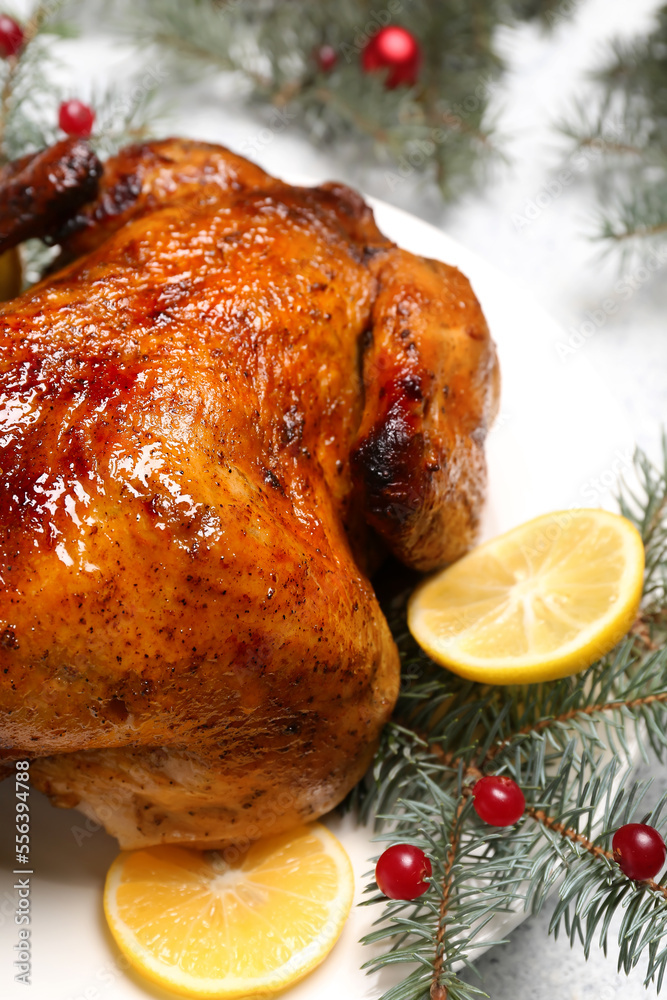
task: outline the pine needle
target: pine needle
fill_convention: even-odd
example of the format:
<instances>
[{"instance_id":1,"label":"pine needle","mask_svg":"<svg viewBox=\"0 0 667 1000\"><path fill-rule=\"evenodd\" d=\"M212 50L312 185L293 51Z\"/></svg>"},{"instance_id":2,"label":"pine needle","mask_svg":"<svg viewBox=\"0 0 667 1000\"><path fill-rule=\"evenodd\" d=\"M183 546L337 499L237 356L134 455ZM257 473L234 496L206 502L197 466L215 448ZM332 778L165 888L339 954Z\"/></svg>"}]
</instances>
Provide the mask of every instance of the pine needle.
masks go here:
<instances>
[{"instance_id":1,"label":"pine needle","mask_svg":"<svg viewBox=\"0 0 667 1000\"><path fill-rule=\"evenodd\" d=\"M667 965L667 880L636 883L627 878L613 860L610 841L617 827L634 820L659 826L667 804L665 796L648 815L641 804L648 785L631 780L630 736L664 760L667 748L667 603L665 599L665 556L667 549L667 449L664 468L655 468L641 452L634 457L640 494L632 499L626 490L620 501L621 510L640 528L646 549L645 595L640 620L629 636L582 675L544 684L497 688L473 684L452 675L428 659L405 631L405 594L386 609L403 663L403 684L393 723L385 729L371 774L357 790L354 802L362 820L374 819L379 838L391 844L407 840L421 847L432 861L433 874L430 892L410 903L385 900L370 881L366 904L381 909L366 943L383 943L384 951L366 963L369 970L406 963L406 978L383 995L383 1000L468 1000L481 994L460 979L458 972L472 963L476 947L488 944L484 931L493 916L518 910L537 913L554 891L558 898L549 930L581 945L587 958L595 942L606 949L613 913L624 913L619 936L619 967L627 972L644 956L647 963L646 982L661 986ZM528 803L524 818L512 829L494 829L479 821L471 807L470 787L480 774L507 773L521 785Z\"/></svg>"}]
</instances>

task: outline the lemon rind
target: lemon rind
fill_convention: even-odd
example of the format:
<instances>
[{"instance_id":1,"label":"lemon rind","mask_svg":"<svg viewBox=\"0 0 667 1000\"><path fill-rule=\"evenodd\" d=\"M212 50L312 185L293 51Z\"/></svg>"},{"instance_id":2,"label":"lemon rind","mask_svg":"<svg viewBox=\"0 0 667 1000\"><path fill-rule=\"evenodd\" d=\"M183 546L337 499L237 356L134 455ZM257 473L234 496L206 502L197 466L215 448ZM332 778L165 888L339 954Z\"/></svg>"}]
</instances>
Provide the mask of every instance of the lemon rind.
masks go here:
<instances>
[{"instance_id":1,"label":"lemon rind","mask_svg":"<svg viewBox=\"0 0 667 1000\"><path fill-rule=\"evenodd\" d=\"M273 971L257 977L196 978L171 965L162 962L140 943L136 936L118 916L114 904L117 889L120 884L126 854L121 853L111 866L107 875L104 896L104 910L112 936L132 967L154 983L185 996L225 1000L245 1000L257 993L270 994L279 993L300 981L317 967L328 956L339 938L351 910L354 891L354 878L350 861L343 847L334 835L321 824L313 824L308 827L310 833L318 837L325 854L334 861L338 877L339 892L329 905L329 911L320 934Z\"/></svg>"},{"instance_id":2,"label":"lemon rind","mask_svg":"<svg viewBox=\"0 0 667 1000\"><path fill-rule=\"evenodd\" d=\"M420 620L425 613L418 609L420 597L437 579L438 574L427 579L415 591L408 604L408 626L414 638L433 660L460 676L477 682L498 684L531 683L558 679L585 669L612 649L630 629L636 617L643 589L644 549L640 534L631 522L617 514L597 509L582 509L581 513L590 512L598 520L605 520L620 529L617 533L626 554L626 568L619 581L620 596L604 615L586 627L575 637L552 653L541 654L529 653L520 656L487 658L472 656L460 648L458 636L441 643L427 640L428 629L422 629ZM557 511L535 518L480 546L462 560L473 558L511 543L513 535L522 536L532 527L553 522L558 518L572 516L572 511Z\"/></svg>"}]
</instances>

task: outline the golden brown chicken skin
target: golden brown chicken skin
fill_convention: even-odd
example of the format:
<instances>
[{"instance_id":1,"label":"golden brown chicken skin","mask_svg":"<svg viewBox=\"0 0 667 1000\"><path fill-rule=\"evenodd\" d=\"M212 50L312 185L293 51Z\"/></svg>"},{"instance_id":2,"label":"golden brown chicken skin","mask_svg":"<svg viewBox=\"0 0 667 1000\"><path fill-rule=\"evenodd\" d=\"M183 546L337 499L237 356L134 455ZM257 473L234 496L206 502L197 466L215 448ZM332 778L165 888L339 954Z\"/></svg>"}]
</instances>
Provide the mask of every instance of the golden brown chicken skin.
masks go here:
<instances>
[{"instance_id":1,"label":"golden brown chicken skin","mask_svg":"<svg viewBox=\"0 0 667 1000\"><path fill-rule=\"evenodd\" d=\"M484 491L483 440L498 400L495 353L483 316L466 280L454 269L405 254L381 236L364 201L343 187L291 188L221 147L169 139L124 151L106 165L98 196L62 233L64 267L0 312L0 757L6 762L30 757L33 781L60 805L77 806L129 847L165 842L217 847L285 829L333 808L363 774L398 693L399 657L366 573L381 544L422 570L461 555L474 539Z\"/></svg>"},{"instance_id":2,"label":"golden brown chicken skin","mask_svg":"<svg viewBox=\"0 0 667 1000\"><path fill-rule=\"evenodd\" d=\"M94 152L83 139L68 138L40 151L5 165L0 171L0 250L4 251L32 237L52 238L67 226L77 210L81 208L96 195L102 166Z\"/></svg>"}]
</instances>

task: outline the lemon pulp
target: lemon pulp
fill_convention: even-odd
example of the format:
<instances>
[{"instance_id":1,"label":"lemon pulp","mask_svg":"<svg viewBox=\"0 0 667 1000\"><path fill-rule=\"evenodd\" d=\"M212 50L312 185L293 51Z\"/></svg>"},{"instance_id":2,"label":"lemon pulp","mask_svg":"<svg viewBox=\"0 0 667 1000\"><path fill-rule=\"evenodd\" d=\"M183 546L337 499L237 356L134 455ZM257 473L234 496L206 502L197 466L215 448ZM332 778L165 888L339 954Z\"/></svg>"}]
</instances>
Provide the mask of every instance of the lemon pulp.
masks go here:
<instances>
[{"instance_id":1,"label":"lemon pulp","mask_svg":"<svg viewBox=\"0 0 667 1000\"><path fill-rule=\"evenodd\" d=\"M350 909L353 893L353 878L349 859L337 839L319 823L254 843L241 862L231 867L224 859L224 852L198 851L169 845L122 853L112 865L106 880L104 906L110 929L122 952L139 972L163 986L191 997L236 998L278 992L300 979L322 961L338 939Z\"/></svg>"},{"instance_id":2,"label":"lemon pulp","mask_svg":"<svg viewBox=\"0 0 667 1000\"><path fill-rule=\"evenodd\" d=\"M550 680L584 669L609 650L628 632L636 617L643 587L644 549L638 530L625 518L602 510L581 509L548 514L526 523L478 547L461 560L424 581L413 594L408 605L408 625L415 639L433 659L464 677L485 683L504 684Z\"/></svg>"}]
</instances>

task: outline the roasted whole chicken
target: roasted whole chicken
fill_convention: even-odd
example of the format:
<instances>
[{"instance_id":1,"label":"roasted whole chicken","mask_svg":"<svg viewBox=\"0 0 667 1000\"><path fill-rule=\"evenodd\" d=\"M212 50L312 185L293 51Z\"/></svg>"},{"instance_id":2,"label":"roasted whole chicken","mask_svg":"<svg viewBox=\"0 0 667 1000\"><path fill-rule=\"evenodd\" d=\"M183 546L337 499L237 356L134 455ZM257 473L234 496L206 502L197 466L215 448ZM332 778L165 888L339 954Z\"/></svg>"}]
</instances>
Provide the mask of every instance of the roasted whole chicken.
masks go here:
<instances>
[{"instance_id":1,"label":"roasted whole chicken","mask_svg":"<svg viewBox=\"0 0 667 1000\"><path fill-rule=\"evenodd\" d=\"M474 541L485 491L484 438L498 404L498 367L487 325L467 280L455 268L402 251L380 233L364 200L342 184L291 187L220 146L173 139L125 149L102 168L85 143L68 141L9 167L0 176L0 250L36 234L60 244L60 257L42 283L0 307L0 759L7 774L14 760L30 758L32 780L58 806L76 806L130 848L164 842L216 848L285 829L333 808L363 774L398 693L399 656L368 577L388 553L421 572L458 558Z\"/></svg>"}]
</instances>

